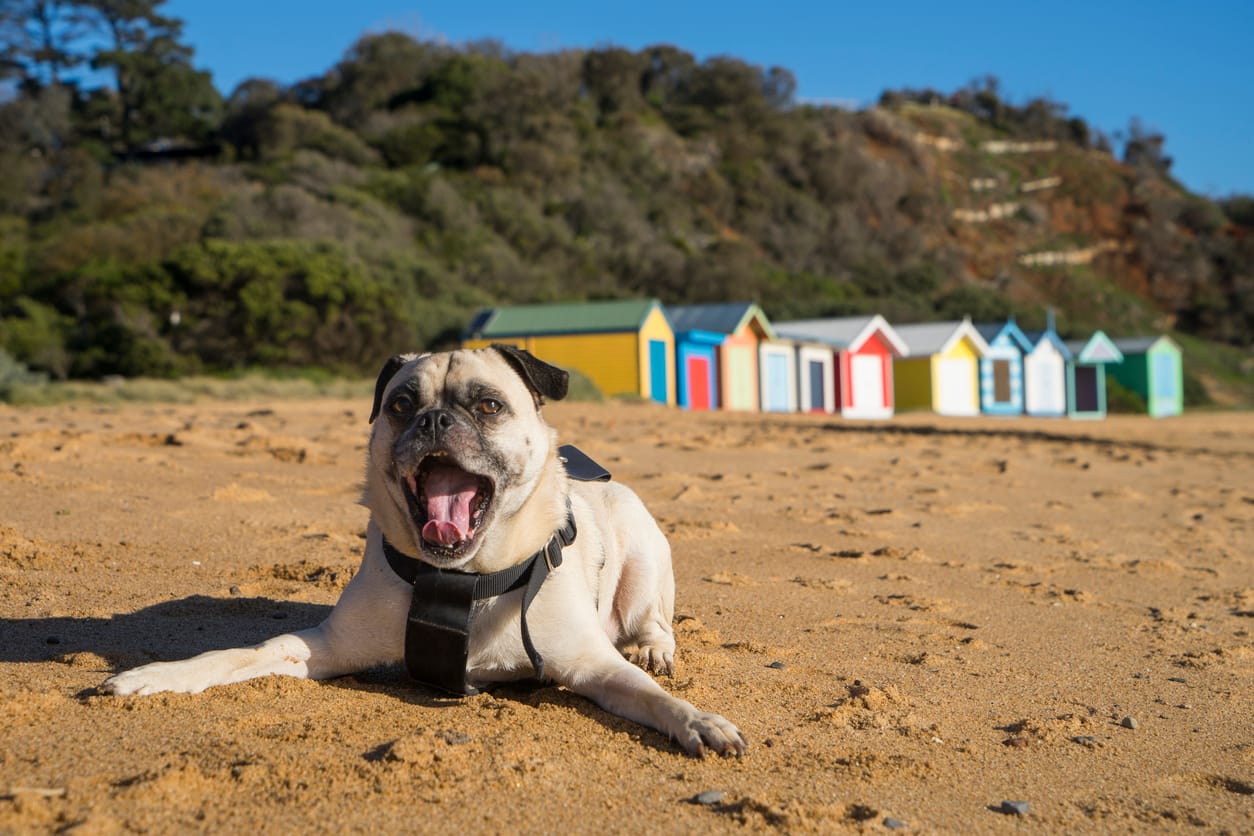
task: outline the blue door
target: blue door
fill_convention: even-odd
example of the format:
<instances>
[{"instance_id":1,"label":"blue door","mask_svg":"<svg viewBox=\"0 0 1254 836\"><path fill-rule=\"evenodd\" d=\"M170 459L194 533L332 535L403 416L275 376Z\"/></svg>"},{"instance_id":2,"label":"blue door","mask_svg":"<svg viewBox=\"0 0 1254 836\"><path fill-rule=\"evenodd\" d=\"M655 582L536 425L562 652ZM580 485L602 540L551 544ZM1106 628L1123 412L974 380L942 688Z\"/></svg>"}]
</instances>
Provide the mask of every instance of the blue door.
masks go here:
<instances>
[{"instance_id":1,"label":"blue door","mask_svg":"<svg viewBox=\"0 0 1254 836\"><path fill-rule=\"evenodd\" d=\"M767 386L765 408L770 411L788 411L789 407L788 386L788 359L780 354L770 354L766 356Z\"/></svg>"},{"instance_id":2,"label":"blue door","mask_svg":"<svg viewBox=\"0 0 1254 836\"><path fill-rule=\"evenodd\" d=\"M1151 355L1153 382L1152 396L1156 398L1173 399L1178 396L1176 366L1173 355L1165 353Z\"/></svg>"},{"instance_id":3,"label":"blue door","mask_svg":"<svg viewBox=\"0 0 1254 836\"><path fill-rule=\"evenodd\" d=\"M665 341L655 340L649 340L649 365L650 396L653 401L664 404L668 403L667 366L667 347Z\"/></svg>"},{"instance_id":4,"label":"blue door","mask_svg":"<svg viewBox=\"0 0 1254 836\"><path fill-rule=\"evenodd\" d=\"M1151 383L1148 401L1148 410L1151 415L1158 416L1174 415L1180 412L1182 401L1181 371L1177 355L1166 352L1150 354L1150 367Z\"/></svg>"},{"instance_id":5,"label":"blue door","mask_svg":"<svg viewBox=\"0 0 1254 836\"><path fill-rule=\"evenodd\" d=\"M810 361L808 365L809 387L809 402L808 406L811 411L825 411L824 387L825 383L825 365L819 361Z\"/></svg>"}]
</instances>

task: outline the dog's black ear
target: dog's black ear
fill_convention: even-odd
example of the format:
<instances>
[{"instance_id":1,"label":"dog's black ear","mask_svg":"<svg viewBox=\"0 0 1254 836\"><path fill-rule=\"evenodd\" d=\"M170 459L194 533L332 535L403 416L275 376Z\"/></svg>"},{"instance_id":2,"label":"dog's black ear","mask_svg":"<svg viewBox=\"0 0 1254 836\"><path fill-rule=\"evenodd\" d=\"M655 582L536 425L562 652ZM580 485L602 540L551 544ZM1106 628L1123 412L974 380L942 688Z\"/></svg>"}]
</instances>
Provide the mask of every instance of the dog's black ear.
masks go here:
<instances>
[{"instance_id":1,"label":"dog's black ear","mask_svg":"<svg viewBox=\"0 0 1254 836\"><path fill-rule=\"evenodd\" d=\"M555 400L562 400L568 392L569 375L566 371L538 359L529 352L511 345L494 343L490 346L501 355L528 385L537 399L537 406L545 397Z\"/></svg>"},{"instance_id":2,"label":"dog's black ear","mask_svg":"<svg viewBox=\"0 0 1254 836\"><path fill-rule=\"evenodd\" d=\"M375 387L372 410L369 419L369 423L373 423L378 416L381 408L381 403L384 392L389 381L402 366L415 356L411 354L397 354L388 359L381 370L377 379Z\"/></svg>"}]
</instances>

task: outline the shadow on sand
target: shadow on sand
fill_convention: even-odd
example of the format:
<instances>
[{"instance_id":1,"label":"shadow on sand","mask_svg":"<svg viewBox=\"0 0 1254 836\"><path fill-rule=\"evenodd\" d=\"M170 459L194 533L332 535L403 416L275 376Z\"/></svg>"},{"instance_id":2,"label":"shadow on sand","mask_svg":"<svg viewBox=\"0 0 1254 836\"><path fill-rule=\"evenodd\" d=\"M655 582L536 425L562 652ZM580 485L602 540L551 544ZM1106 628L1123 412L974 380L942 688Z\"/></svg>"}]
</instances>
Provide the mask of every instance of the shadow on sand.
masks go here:
<instances>
[{"instance_id":1,"label":"shadow on sand","mask_svg":"<svg viewBox=\"0 0 1254 836\"><path fill-rule=\"evenodd\" d=\"M150 606L135 612L103 618L50 617L7 620L4 626L5 638L0 644L0 663L44 663L77 653L89 652L100 655L118 670L149 662L180 659L213 649L252 645L275 635L317 625L332 611L330 606L256 598L216 598L198 595Z\"/></svg>"},{"instance_id":2,"label":"shadow on sand","mask_svg":"<svg viewBox=\"0 0 1254 836\"><path fill-rule=\"evenodd\" d=\"M61 661L78 653L91 653L104 659L114 672L155 661L173 661L211 650L252 645L276 635L316 626L330 614L331 606L262 598L218 598L196 595L105 618L47 617L6 620L0 645L0 663L39 664ZM613 730L638 735L642 744L661 751L674 751L674 744L661 734L605 712L589 700L557 686L524 680L494 685L484 695L468 699L499 699L531 708L554 704L594 719ZM429 708L461 706L466 699L432 690L411 680L402 664L382 666L324 682L327 686L352 691L385 694L409 704ZM98 682L93 682L78 695L81 699L96 696Z\"/></svg>"}]
</instances>

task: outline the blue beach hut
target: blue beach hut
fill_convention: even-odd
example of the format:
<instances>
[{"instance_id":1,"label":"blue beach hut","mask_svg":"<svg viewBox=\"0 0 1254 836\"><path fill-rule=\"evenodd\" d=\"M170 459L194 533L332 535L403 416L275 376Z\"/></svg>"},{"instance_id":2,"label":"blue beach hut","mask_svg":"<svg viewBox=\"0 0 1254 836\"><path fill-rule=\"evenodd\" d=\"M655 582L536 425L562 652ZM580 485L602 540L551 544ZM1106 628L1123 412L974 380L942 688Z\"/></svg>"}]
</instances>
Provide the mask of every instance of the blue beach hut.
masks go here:
<instances>
[{"instance_id":1,"label":"blue beach hut","mask_svg":"<svg viewBox=\"0 0 1254 836\"><path fill-rule=\"evenodd\" d=\"M1018 415L1024 412L1024 356L1033 349L1033 344L1018 326L1013 317L1004 323L983 323L975 326L988 345L988 351L979 361L980 408L983 413L991 415Z\"/></svg>"},{"instance_id":2,"label":"blue beach hut","mask_svg":"<svg viewBox=\"0 0 1254 836\"><path fill-rule=\"evenodd\" d=\"M724 339L723 335L709 331L690 330L675 333L677 400L679 407L690 410L711 410L719 408L719 349Z\"/></svg>"}]
</instances>

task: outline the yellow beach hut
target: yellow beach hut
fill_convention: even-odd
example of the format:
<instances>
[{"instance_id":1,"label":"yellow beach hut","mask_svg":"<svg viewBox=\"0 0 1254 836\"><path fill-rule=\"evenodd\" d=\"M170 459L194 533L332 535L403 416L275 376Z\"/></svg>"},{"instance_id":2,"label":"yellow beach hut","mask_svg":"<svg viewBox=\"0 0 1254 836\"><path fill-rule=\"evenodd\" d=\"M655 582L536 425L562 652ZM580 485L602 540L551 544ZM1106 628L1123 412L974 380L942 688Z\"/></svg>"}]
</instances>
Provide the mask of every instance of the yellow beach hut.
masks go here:
<instances>
[{"instance_id":1,"label":"yellow beach hut","mask_svg":"<svg viewBox=\"0 0 1254 836\"><path fill-rule=\"evenodd\" d=\"M474 317L462 341L465 348L484 347L497 342L521 347L547 362L585 374L606 396L633 395L672 406L676 401L674 333L658 299L635 299L513 306L484 309Z\"/></svg>"},{"instance_id":2,"label":"yellow beach hut","mask_svg":"<svg viewBox=\"0 0 1254 836\"><path fill-rule=\"evenodd\" d=\"M943 415L972 416L980 414L979 383L979 361L989 350L987 344L968 317L959 322L939 322L895 326L896 333L907 349L907 353L894 361L894 393L897 410L923 409Z\"/></svg>"}]
</instances>

